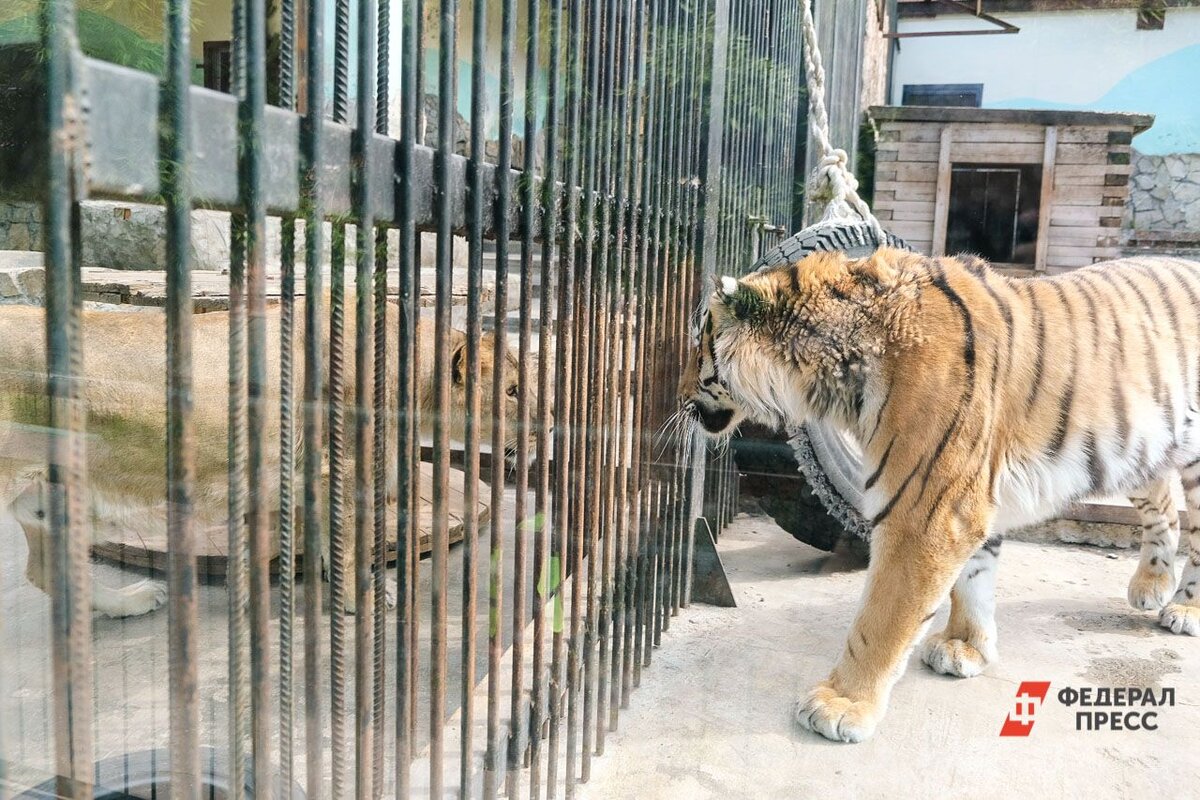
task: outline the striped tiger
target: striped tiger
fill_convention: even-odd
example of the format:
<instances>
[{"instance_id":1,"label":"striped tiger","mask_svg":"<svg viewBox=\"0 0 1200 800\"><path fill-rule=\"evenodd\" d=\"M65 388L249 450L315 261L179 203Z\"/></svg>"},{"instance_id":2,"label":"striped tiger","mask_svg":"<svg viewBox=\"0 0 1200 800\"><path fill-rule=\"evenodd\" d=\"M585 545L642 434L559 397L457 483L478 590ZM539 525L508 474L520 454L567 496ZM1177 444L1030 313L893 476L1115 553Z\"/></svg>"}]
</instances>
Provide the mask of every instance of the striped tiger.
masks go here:
<instances>
[{"instance_id":1,"label":"striped tiger","mask_svg":"<svg viewBox=\"0 0 1200 800\"><path fill-rule=\"evenodd\" d=\"M1128 588L1128 600L1136 609L1157 610L1160 624L1175 633L1200 633L1200 263L1168 258L1133 258L1094 265L1055 277L1013 278L994 271L978 257L933 258L885 247L864 260L827 252L739 279L722 277L706 305L697 340L680 383L680 411L711 437L728 437L743 419L779 426L823 418L850 431L864 450L865 513L872 524L871 557L862 604L835 670L795 704L797 723L830 739L852 742L869 738L884 712L892 686L947 593L952 601L947 627L924 641L920 657L936 673L974 677L997 658L993 592L1002 533L1052 516L1077 499L1121 493L1129 494L1143 521L1142 557ZM1178 582L1174 572L1180 525L1169 487L1180 474L1187 502L1189 554Z\"/></svg>"}]
</instances>

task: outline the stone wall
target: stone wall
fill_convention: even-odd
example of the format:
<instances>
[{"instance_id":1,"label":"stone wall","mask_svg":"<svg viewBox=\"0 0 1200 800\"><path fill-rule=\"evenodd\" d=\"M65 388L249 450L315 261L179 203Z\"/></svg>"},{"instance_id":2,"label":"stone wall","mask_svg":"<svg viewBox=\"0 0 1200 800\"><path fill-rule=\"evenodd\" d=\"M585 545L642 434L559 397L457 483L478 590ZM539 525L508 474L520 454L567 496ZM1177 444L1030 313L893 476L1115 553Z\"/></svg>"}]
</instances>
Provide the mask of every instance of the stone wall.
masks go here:
<instances>
[{"instance_id":1,"label":"stone wall","mask_svg":"<svg viewBox=\"0 0 1200 800\"><path fill-rule=\"evenodd\" d=\"M40 205L32 203L0 203L0 250L29 251L42 249L42 215Z\"/></svg>"},{"instance_id":2,"label":"stone wall","mask_svg":"<svg viewBox=\"0 0 1200 800\"><path fill-rule=\"evenodd\" d=\"M162 207L140 204L88 200L82 206L83 266L123 270L165 270L165 217ZM197 210L192 213L192 269L219 271L228 270L230 253L230 214L221 211ZM32 203L0 203L0 251L40 251L44 248L40 205ZM267 218L267 268L274 273L279 267L281 252L280 219ZM436 251L434 234L423 233L422 266L433 266ZM460 237L455 237L454 266L465 266L467 258L466 241ZM299 222L296 236L296 263L301 270L304 258L303 224ZM352 224L347 231L347 262L352 265L355 257L354 228ZM326 265L329 257L330 224L326 223ZM393 230L392 236L394 253L396 234Z\"/></svg>"},{"instance_id":3,"label":"stone wall","mask_svg":"<svg viewBox=\"0 0 1200 800\"><path fill-rule=\"evenodd\" d=\"M1182 233L1200 233L1200 154L1174 154L1159 156L1146 155L1134 152L1126 228L1138 231L1172 231Z\"/></svg>"}]
</instances>

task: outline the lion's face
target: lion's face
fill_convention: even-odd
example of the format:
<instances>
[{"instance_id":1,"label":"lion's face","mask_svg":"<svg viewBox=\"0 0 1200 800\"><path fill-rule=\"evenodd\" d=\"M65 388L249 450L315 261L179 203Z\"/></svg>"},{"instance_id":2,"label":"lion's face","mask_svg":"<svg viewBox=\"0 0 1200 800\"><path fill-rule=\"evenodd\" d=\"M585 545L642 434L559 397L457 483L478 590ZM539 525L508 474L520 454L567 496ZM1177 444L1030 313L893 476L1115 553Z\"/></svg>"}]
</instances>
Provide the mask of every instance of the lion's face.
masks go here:
<instances>
[{"instance_id":1,"label":"lion's face","mask_svg":"<svg viewBox=\"0 0 1200 800\"><path fill-rule=\"evenodd\" d=\"M463 331L451 331L451 404L454 412L450 428L450 438L459 442L466 442L467 394L467 339ZM480 360L478 430L480 443L489 447L494 433L495 363L495 333L489 332L482 335L479 346ZM507 457L514 456L519 440L519 380L521 368L513 352L506 344L504 357L502 406L504 417L504 449ZM532 362L524 368L527 372L528 420L527 438L531 448L538 429L536 418L538 399L536 383L537 363Z\"/></svg>"}]
</instances>

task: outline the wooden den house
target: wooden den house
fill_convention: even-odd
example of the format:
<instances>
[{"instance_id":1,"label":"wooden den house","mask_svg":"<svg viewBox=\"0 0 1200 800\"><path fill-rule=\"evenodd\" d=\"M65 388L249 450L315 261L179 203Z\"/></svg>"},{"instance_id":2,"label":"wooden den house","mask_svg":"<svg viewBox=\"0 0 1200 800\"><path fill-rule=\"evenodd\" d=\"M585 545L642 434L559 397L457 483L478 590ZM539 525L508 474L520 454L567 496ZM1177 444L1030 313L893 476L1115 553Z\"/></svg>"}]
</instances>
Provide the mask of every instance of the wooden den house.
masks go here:
<instances>
[{"instance_id":1,"label":"wooden den house","mask_svg":"<svg viewBox=\"0 0 1200 800\"><path fill-rule=\"evenodd\" d=\"M873 208L884 225L919 251L936 256L971 251L1011 274L1055 274L1119 256L1122 224L1129 192L1132 137L1152 125L1152 115L1077 111L908 106L877 106L869 109L878 131Z\"/></svg>"}]
</instances>

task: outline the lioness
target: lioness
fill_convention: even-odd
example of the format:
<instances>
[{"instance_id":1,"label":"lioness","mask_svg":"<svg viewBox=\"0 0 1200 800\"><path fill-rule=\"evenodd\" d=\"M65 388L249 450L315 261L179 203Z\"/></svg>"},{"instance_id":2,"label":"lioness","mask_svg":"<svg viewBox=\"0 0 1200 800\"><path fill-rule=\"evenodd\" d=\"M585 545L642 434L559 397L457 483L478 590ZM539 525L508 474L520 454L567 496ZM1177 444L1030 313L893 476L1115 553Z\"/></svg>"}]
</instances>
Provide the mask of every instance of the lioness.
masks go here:
<instances>
[{"instance_id":1,"label":"lioness","mask_svg":"<svg viewBox=\"0 0 1200 800\"><path fill-rule=\"evenodd\" d=\"M83 327L90 525L95 542L117 538L120 531L158 532L166 529L165 426L165 315L157 309L122 311L88 309L83 312ZM44 324L43 309L19 306L0 306L0 491L6 492L8 508L25 533L29 548L26 576L36 587L49 592L48 504ZM195 498L195 526L200 529L225 526L227 503L228 312L213 312L193 317ZM147 579L120 589L94 585L93 609L111 617L139 615L155 610L166 598L165 583ZM418 377L421 434L430 434L435 416L433 322L421 320L418 335L422 355ZM462 441L465 423L466 333L451 330L450 437ZM269 444L279 441L279 309L267 310L268 409L264 438ZM494 335L487 333L480 342L480 439L491 442ZM516 447L518 363L510 350L506 357L506 452ZM388 396L389 500L396 495L397 397L393 387ZM352 299L346 313L346 415L352 419L354 324ZM303 373L302 303L297 303L295 344L297 437L301 435L299 396ZM400 365L393 332L397 330L397 307L388 304L388 386L395 387ZM267 464L271 507L278 508L279 466L277 449ZM352 481L347 481L347 514L352 514ZM353 611L353 585L348 590L347 611ZM302 480L302 460L297 456L297 481ZM347 442L352 441L352 421L347 421ZM353 581L353 564L347 564L347 576ZM328 354L328 329L322 337Z\"/></svg>"}]
</instances>

